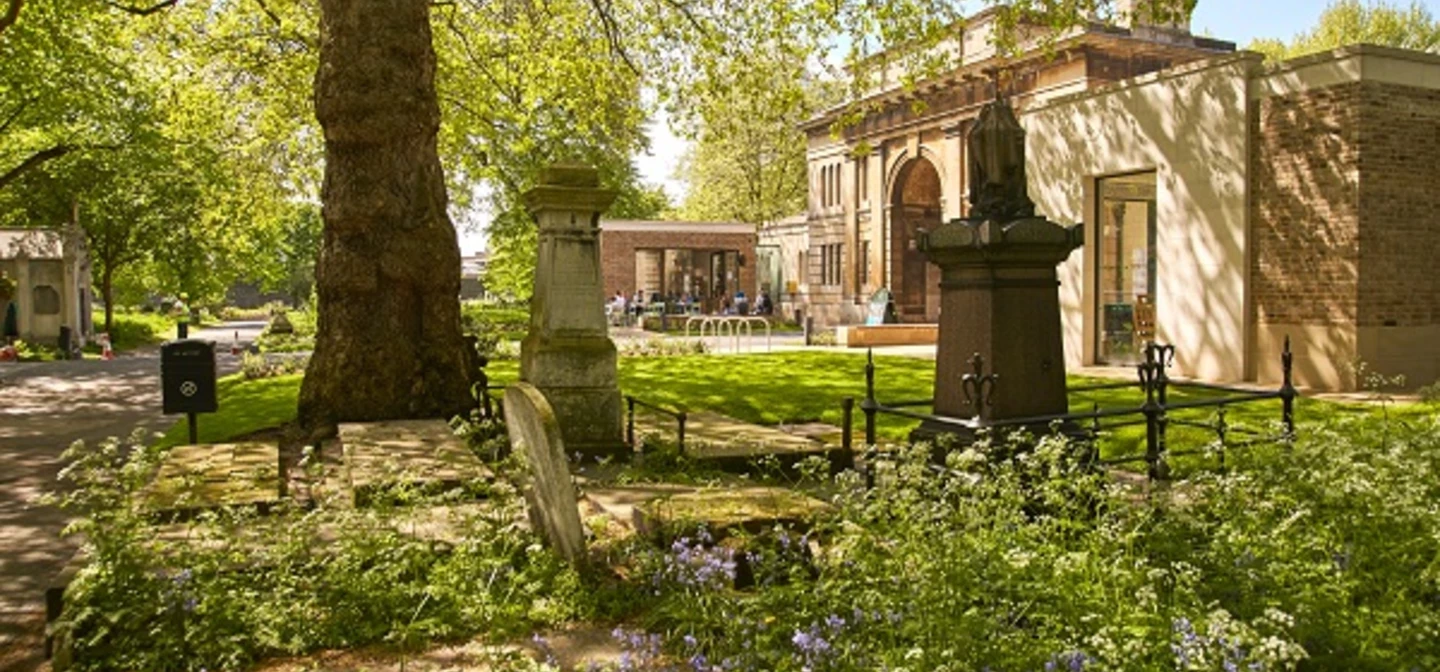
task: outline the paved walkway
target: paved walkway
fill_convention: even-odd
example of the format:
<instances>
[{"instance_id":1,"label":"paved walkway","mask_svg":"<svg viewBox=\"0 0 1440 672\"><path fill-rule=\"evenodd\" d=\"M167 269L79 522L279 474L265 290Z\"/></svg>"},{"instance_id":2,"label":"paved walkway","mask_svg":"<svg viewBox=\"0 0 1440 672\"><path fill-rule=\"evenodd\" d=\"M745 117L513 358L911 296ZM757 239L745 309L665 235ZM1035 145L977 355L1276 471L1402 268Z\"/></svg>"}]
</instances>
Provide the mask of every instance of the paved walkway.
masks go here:
<instances>
[{"instance_id":1,"label":"paved walkway","mask_svg":"<svg viewBox=\"0 0 1440 672\"><path fill-rule=\"evenodd\" d=\"M175 421L160 414L159 367L158 349L150 348L107 361L94 360L0 364L0 487L0 669L34 669L38 661L19 660L11 654L16 646L34 646L37 614L44 615L43 589L74 553L74 546L58 537L66 521L59 511L32 502L56 483L61 453L75 440L96 441L112 436L125 436L139 426L157 432ZM212 339L227 347L237 334L243 344L255 339L263 328L264 322L242 322L192 332L195 337ZM239 369L239 359L222 346L219 364L222 375Z\"/></svg>"}]
</instances>

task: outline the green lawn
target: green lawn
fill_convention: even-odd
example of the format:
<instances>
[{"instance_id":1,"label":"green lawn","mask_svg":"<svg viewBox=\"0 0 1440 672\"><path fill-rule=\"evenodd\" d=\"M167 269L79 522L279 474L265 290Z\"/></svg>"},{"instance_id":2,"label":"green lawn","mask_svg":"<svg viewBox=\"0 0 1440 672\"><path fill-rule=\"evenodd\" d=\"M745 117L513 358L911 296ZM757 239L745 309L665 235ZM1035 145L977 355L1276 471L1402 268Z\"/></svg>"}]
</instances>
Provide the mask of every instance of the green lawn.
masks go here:
<instances>
[{"instance_id":1,"label":"green lawn","mask_svg":"<svg viewBox=\"0 0 1440 672\"><path fill-rule=\"evenodd\" d=\"M857 402L864 396L864 353L850 351L820 352L809 351L750 355L709 355L619 359L621 391L646 401L684 410L708 410L763 425L816 421L839 425L842 417L841 398L856 398L855 429L858 441L863 425ZM217 440L293 420L299 375L242 383L233 376L222 381L220 413L201 418L202 440ZM933 360L878 355L875 359L877 397L882 403L929 398L932 394ZM1269 434L1280 420L1280 401L1271 400L1232 406L1226 421L1237 428L1231 438L1243 441L1245 428ZM1375 405L1346 404L1301 398L1297 404L1297 420L1303 423L1328 423L1347 415L1381 412ZM1137 388L1072 393L1071 411L1089 411L1096 402L1102 409L1137 408L1144 400ZM1112 430L1101 448L1105 458L1140 455L1144 452L1144 429L1143 425ZM1213 440L1214 433L1206 430L1173 425L1167 433L1171 450L1198 449ZM919 423L902 417L881 414L876 424L883 438L902 439ZM518 378L518 361L494 361L489 368L492 383L505 384ZM1177 402L1220 396L1215 391L1173 388L1169 400ZM1171 419L1204 422L1214 421L1214 409L1173 411ZM1436 412L1434 405L1393 406L1390 412L1401 418ZM1108 381L1071 376L1071 386ZM1176 459L1176 468L1185 468L1202 458ZM929 412L927 407L915 407L914 411Z\"/></svg>"},{"instance_id":2,"label":"green lawn","mask_svg":"<svg viewBox=\"0 0 1440 672\"><path fill-rule=\"evenodd\" d=\"M298 374L246 381L241 374L222 377L218 382L219 412L198 416L199 439L201 443L213 443L225 441L260 430L277 427L295 419L298 395L302 375ZM188 431L186 419L182 417L173 424L158 443L163 447L188 443Z\"/></svg>"},{"instance_id":3,"label":"green lawn","mask_svg":"<svg viewBox=\"0 0 1440 672\"><path fill-rule=\"evenodd\" d=\"M158 313L122 312L118 310L113 313L110 333L112 348L118 351L130 350L138 347L157 344L177 337L176 321L173 317ZM105 331L104 313L102 309L93 313L93 322L97 332ZM192 328L199 325L191 324Z\"/></svg>"}]
</instances>

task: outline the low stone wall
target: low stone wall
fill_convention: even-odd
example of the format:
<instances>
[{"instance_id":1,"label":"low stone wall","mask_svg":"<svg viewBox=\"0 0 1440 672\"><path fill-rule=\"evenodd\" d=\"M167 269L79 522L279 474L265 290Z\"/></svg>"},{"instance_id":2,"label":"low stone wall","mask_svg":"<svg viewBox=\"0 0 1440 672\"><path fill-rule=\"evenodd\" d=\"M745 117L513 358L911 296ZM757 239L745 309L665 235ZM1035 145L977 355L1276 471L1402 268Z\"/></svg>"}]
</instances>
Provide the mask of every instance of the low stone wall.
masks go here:
<instances>
[{"instance_id":1,"label":"low stone wall","mask_svg":"<svg viewBox=\"0 0 1440 672\"><path fill-rule=\"evenodd\" d=\"M861 325L843 326L835 328L837 344L844 347L862 347L904 345L932 345L938 342L938 324L889 324L867 326Z\"/></svg>"}]
</instances>

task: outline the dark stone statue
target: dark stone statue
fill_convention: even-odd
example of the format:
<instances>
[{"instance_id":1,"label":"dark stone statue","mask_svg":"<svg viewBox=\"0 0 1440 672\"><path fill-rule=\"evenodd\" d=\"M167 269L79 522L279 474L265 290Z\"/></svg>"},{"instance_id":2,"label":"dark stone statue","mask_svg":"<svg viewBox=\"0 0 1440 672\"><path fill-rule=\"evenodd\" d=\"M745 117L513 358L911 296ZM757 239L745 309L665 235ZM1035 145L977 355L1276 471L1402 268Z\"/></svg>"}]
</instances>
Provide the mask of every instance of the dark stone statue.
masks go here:
<instances>
[{"instance_id":1,"label":"dark stone statue","mask_svg":"<svg viewBox=\"0 0 1440 672\"><path fill-rule=\"evenodd\" d=\"M1034 216L1035 206L1028 196L1025 169L1025 133L1007 100L1000 99L985 105L967 137L967 148L970 185L971 219L993 220L1003 222Z\"/></svg>"}]
</instances>

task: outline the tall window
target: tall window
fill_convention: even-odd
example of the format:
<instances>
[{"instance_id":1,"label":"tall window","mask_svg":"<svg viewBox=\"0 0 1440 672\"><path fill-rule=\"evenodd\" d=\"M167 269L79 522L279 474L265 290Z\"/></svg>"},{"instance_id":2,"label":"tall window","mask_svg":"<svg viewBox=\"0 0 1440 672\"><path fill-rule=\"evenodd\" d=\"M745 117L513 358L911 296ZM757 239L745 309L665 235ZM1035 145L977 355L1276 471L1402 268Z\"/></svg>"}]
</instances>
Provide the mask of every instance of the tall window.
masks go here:
<instances>
[{"instance_id":1,"label":"tall window","mask_svg":"<svg viewBox=\"0 0 1440 672\"><path fill-rule=\"evenodd\" d=\"M825 286L837 286L841 284L842 272L842 252L843 244L839 243L820 245L821 259L820 270L821 284Z\"/></svg>"},{"instance_id":2,"label":"tall window","mask_svg":"<svg viewBox=\"0 0 1440 672\"><path fill-rule=\"evenodd\" d=\"M863 204L867 204L869 191L868 181L869 163L868 157L860 157L856 159L857 177L857 193L860 195L857 201Z\"/></svg>"},{"instance_id":3,"label":"tall window","mask_svg":"<svg viewBox=\"0 0 1440 672\"><path fill-rule=\"evenodd\" d=\"M870 274L870 240L863 240L859 242L859 255L857 260L856 269L857 273L855 286L858 290L868 285Z\"/></svg>"},{"instance_id":4,"label":"tall window","mask_svg":"<svg viewBox=\"0 0 1440 672\"><path fill-rule=\"evenodd\" d=\"M1133 364L1138 362L1145 343L1156 338L1156 247L1157 231L1156 208L1156 173L1146 172L1097 180L1096 219L1099 235L1095 251L1097 319L1097 362L1107 364Z\"/></svg>"},{"instance_id":5,"label":"tall window","mask_svg":"<svg viewBox=\"0 0 1440 672\"><path fill-rule=\"evenodd\" d=\"M841 164L836 163L820 167L819 175L819 204L823 209L841 204Z\"/></svg>"}]
</instances>

